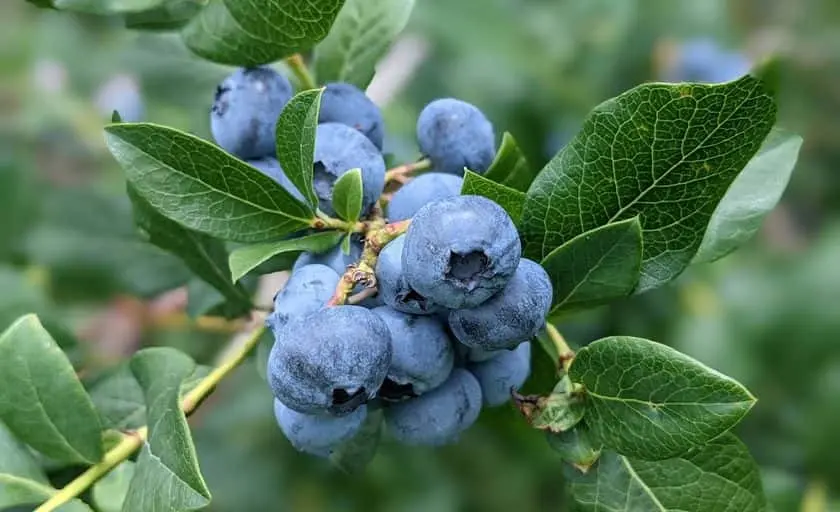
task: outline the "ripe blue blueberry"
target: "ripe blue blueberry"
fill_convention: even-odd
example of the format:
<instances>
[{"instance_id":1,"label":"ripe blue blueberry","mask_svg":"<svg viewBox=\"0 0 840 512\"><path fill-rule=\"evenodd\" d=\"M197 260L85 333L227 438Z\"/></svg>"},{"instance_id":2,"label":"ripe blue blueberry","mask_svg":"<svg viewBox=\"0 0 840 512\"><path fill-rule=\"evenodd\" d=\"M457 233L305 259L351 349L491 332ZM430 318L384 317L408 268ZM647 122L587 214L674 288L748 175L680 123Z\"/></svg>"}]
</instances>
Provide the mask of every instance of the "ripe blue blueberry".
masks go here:
<instances>
[{"instance_id":1,"label":"ripe blue blueberry","mask_svg":"<svg viewBox=\"0 0 840 512\"><path fill-rule=\"evenodd\" d=\"M445 330L444 326L437 318L428 316L419 316L402 313L387 306L383 306L372 310L384 320L390 331L392 346L392 359L388 374L379 392L379 396L387 400L400 400L421 395L441 385L451 373L454 363L454 353L451 341Z\"/></svg>"},{"instance_id":2,"label":"ripe blue blueberry","mask_svg":"<svg viewBox=\"0 0 840 512\"><path fill-rule=\"evenodd\" d=\"M466 102L450 98L436 100L430 103L422 110L417 122L417 137L421 152L431 160L435 170L463 176L465 168L478 173L484 173L490 166L495 156L495 136L493 126L478 108Z\"/></svg>"},{"instance_id":3,"label":"ripe blue blueberry","mask_svg":"<svg viewBox=\"0 0 840 512\"><path fill-rule=\"evenodd\" d=\"M453 310L449 314L449 325L455 337L464 345L491 350L509 349L534 336L543 326L552 301L552 289L550 280L544 269L538 263L522 258L515 273L504 289L482 304L470 309Z\"/></svg>"},{"instance_id":4,"label":"ripe blue blueberry","mask_svg":"<svg viewBox=\"0 0 840 512\"><path fill-rule=\"evenodd\" d=\"M510 399L512 390L518 390L524 383L530 372L531 347L530 342L523 342L514 350L498 351L494 357L486 361L470 365L468 368L480 383L484 404L491 407L502 405Z\"/></svg>"},{"instance_id":5,"label":"ripe blue blueberry","mask_svg":"<svg viewBox=\"0 0 840 512\"><path fill-rule=\"evenodd\" d=\"M345 415L356 409L375 395L385 378L390 365L392 352L390 334L387 326L379 316L360 306L341 306L327 308L303 317L290 319L283 328L275 331L275 342L269 358L267 375L274 396L290 408L300 413Z\"/></svg>"},{"instance_id":6,"label":"ripe blue blueberry","mask_svg":"<svg viewBox=\"0 0 840 512\"><path fill-rule=\"evenodd\" d=\"M407 282L403 273L402 256L405 239L405 235L401 235L386 245L380 253L375 271L378 287L378 297L387 305L400 312L421 315L433 314L441 309L414 290Z\"/></svg>"},{"instance_id":7,"label":"ripe blue blueberry","mask_svg":"<svg viewBox=\"0 0 840 512\"><path fill-rule=\"evenodd\" d=\"M408 219L414 216L419 209L428 203L442 199L459 195L463 182L463 178L450 174L435 172L430 172L416 177L397 191L393 196L387 207L388 218L391 222Z\"/></svg>"},{"instance_id":8,"label":"ripe blue blueberry","mask_svg":"<svg viewBox=\"0 0 840 512\"><path fill-rule=\"evenodd\" d=\"M504 288L519 264L521 253L519 236L511 218L498 204L484 197L467 195L448 198L428 204L418 211L407 231L402 257L403 269L408 284L421 295L435 303L452 309L476 307Z\"/></svg>"},{"instance_id":9,"label":"ripe blue blueberry","mask_svg":"<svg viewBox=\"0 0 840 512\"><path fill-rule=\"evenodd\" d=\"M318 264L310 264L295 269L284 287L274 298L274 311L266 318L266 323L275 334L293 318L306 316L323 308L334 292L340 278L339 274L329 267Z\"/></svg>"},{"instance_id":10,"label":"ripe blue blueberry","mask_svg":"<svg viewBox=\"0 0 840 512\"><path fill-rule=\"evenodd\" d=\"M274 406L275 417L284 435L297 450L325 458L329 457L335 448L352 438L360 429L367 415L367 408L364 404L346 416L312 415L297 412L287 407L281 401L274 399Z\"/></svg>"},{"instance_id":11,"label":"ripe blue blueberry","mask_svg":"<svg viewBox=\"0 0 840 512\"><path fill-rule=\"evenodd\" d=\"M302 202L305 202L304 197L287 176L277 160L272 157L266 157L261 159L249 160L248 163L273 179L295 198Z\"/></svg>"},{"instance_id":12,"label":"ripe blue blueberry","mask_svg":"<svg viewBox=\"0 0 840 512\"><path fill-rule=\"evenodd\" d=\"M256 67L254 68L242 68L229 75L217 88L214 103L210 113L211 129L214 140L225 150L243 159L255 159L276 154L275 133L277 120L283 108L292 96L292 87L287 78L268 67Z\"/></svg>"},{"instance_id":13,"label":"ripe blue blueberry","mask_svg":"<svg viewBox=\"0 0 840 512\"><path fill-rule=\"evenodd\" d=\"M352 84L340 82L327 83L321 99L319 118L319 123L340 123L352 127L366 136L380 151L383 147L384 129L384 122L379 108L366 96L364 92Z\"/></svg>"},{"instance_id":14,"label":"ripe blue blueberry","mask_svg":"<svg viewBox=\"0 0 840 512\"><path fill-rule=\"evenodd\" d=\"M461 368L455 368L444 384L429 392L416 398L393 404L385 410L386 426L392 437L403 443L411 445L426 445L437 446L451 443L457 440L459 434L471 426L478 418L482 406L481 388L475 377L469 372Z\"/></svg>"},{"instance_id":15,"label":"ripe blue blueberry","mask_svg":"<svg viewBox=\"0 0 840 512\"><path fill-rule=\"evenodd\" d=\"M313 183L314 189L319 199L319 208L330 216L335 214L331 201L335 181L346 172L355 168L361 168L363 192L363 214L367 213L384 190L386 166L383 157L374 144L358 131L346 125L338 123L324 123L317 126L314 156Z\"/></svg>"}]
</instances>

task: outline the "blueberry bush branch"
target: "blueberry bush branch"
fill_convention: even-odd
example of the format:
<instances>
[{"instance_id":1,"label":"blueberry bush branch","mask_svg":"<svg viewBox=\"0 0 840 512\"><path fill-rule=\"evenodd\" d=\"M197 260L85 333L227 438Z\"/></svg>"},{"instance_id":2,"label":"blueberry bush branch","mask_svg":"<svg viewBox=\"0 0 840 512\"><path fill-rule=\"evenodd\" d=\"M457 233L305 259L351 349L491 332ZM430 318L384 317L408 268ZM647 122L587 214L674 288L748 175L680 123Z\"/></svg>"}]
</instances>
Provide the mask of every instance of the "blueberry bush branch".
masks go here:
<instances>
[{"instance_id":1,"label":"blueberry bush branch","mask_svg":"<svg viewBox=\"0 0 840 512\"><path fill-rule=\"evenodd\" d=\"M432 167L431 160L427 159L423 159L412 163L407 163L388 170L385 175L386 184L393 181L400 183L405 183L410 178L411 174L416 172L430 169Z\"/></svg>"},{"instance_id":2,"label":"blueberry bush branch","mask_svg":"<svg viewBox=\"0 0 840 512\"><path fill-rule=\"evenodd\" d=\"M545 325L546 333L557 351L558 357L558 364L564 372L568 372L569 367L574 359L575 355L574 351L569 346L563 336L553 324L547 322Z\"/></svg>"}]
</instances>

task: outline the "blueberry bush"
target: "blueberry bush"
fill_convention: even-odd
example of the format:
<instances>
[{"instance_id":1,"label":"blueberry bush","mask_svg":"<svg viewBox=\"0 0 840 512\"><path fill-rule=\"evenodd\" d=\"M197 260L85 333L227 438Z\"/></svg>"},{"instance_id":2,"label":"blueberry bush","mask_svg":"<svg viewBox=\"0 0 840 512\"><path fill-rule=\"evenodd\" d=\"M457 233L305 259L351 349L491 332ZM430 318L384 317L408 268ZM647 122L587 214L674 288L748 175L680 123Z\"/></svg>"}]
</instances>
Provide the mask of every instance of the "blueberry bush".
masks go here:
<instances>
[{"instance_id":1,"label":"blueberry bush","mask_svg":"<svg viewBox=\"0 0 840 512\"><path fill-rule=\"evenodd\" d=\"M599 104L543 168L533 166L515 136L490 122L485 107L454 98L433 98L416 117L417 160L402 162L383 150L388 133L381 110L366 94L379 62L410 17L412 0L215 1L204 4L178 0L37 0L41 8L124 15L130 28L178 31L183 45L201 59L237 68L200 99L209 111L210 140L161 124L129 121L140 116L117 108L103 131L107 149L123 171L125 191L142 240L134 245L178 267L192 287L195 310L240 324L241 335L215 366L204 366L173 346L146 347L91 385L79 375L62 347L61 328L38 310L18 312L0 337L0 507L31 506L40 512L59 510L185 511L212 507L212 490L203 478L188 419L235 369L252 360L274 398L265 402L290 445L347 478L365 471L385 438L418 450L455 444L485 415L506 406L548 450L563 460L568 497L578 510L765 511L769 507L758 465L733 431L758 400L742 383L663 343L616 332L581 346L567 342L560 328L568 318L660 288L680 277L690 266L722 259L750 239L784 192L802 141L777 123L778 62L770 58L754 66L703 41L687 48L684 59L658 82L643 83ZM267 306L254 299L261 276L288 270L288 280ZM85 468L55 487L43 472L47 464Z\"/></svg>"}]
</instances>

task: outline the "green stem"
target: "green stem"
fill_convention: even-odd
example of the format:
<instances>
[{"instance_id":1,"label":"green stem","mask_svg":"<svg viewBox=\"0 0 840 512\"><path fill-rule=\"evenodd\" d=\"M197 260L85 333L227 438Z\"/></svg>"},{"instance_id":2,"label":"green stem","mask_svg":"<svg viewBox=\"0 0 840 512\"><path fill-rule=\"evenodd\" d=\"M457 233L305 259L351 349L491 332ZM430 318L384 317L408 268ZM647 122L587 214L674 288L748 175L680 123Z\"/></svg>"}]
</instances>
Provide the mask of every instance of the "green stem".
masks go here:
<instances>
[{"instance_id":1,"label":"green stem","mask_svg":"<svg viewBox=\"0 0 840 512\"><path fill-rule=\"evenodd\" d=\"M387 183L393 181L405 181L405 177L416 172L429 169L433 166L429 159L423 159L416 162L401 165L397 167L387 170L385 178Z\"/></svg>"},{"instance_id":2,"label":"green stem","mask_svg":"<svg viewBox=\"0 0 840 512\"><path fill-rule=\"evenodd\" d=\"M89 468L83 473L55 494L47 501L37 508L35 512L52 512L80 495L97 481L108 473L142 447L148 435L148 427L144 426L124 436L118 444L106 453L102 460ZM183 398L181 408L187 416L215 389L218 384L246 359L249 354L257 345L266 328L261 324L248 338L239 350L230 358L224 361L207 376Z\"/></svg>"},{"instance_id":3,"label":"green stem","mask_svg":"<svg viewBox=\"0 0 840 512\"><path fill-rule=\"evenodd\" d=\"M545 326L547 334L557 350L558 354L559 363L564 372L568 372L575 355L574 351L570 348L565 339L555 326L547 322L546 322Z\"/></svg>"},{"instance_id":4,"label":"green stem","mask_svg":"<svg viewBox=\"0 0 840 512\"><path fill-rule=\"evenodd\" d=\"M334 229L351 233L358 233L365 232L368 228L367 224L361 221L351 222L329 216L320 211L318 211L315 218L310 222L310 226L315 229L324 230Z\"/></svg>"},{"instance_id":5,"label":"green stem","mask_svg":"<svg viewBox=\"0 0 840 512\"><path fill-rule=\"evenodd\" d=\"M298 53L286 58L286 62L297 79L303 89L313 89L317 88L317 84L311 72L305 62L301 54Z\"/></svg>"}]
</instances>

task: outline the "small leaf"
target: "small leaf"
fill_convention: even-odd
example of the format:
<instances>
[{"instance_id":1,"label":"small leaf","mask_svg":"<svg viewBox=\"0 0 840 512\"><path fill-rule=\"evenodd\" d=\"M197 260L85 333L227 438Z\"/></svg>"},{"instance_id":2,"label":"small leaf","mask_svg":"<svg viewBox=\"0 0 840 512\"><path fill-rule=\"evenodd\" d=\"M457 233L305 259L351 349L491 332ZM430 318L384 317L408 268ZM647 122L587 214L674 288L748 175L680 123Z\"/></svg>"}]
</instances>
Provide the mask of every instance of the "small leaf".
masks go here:
<instances>
[{"instance_id":1,"label":"small leaf","mask_svg":"<svg viewBox=\"0 0 840 512\"><path fill-rule=\"evenodd\" d=\"M184 414L180 407L182 384L196 371L195 363L186 355L172 348L149 348L138 352L130 361L131 370L143 390L148 415L149 435L137 460L134 477L131 481L122 510L126 512L144 512L150 510L194 510L206 506L210 501L211 496L199 469L195 449Z\"/></svg>"},{"instance_id":2,"label":"small leaf","mask_svg":"<svg viewBox=\"0 0 840 512\"><path fill-rule=\"evenodd\" d=\"M328 231L305 236L298 238L263 244L242 247L235 250L231 253L229 261L231 272L231 277L234 282L239 280L246 274L261 264L276 255L288 252L309 252L320 253L325 252L334 247L339 241L343 234L342 232Z\"/></svg>"},{"instance_id":3,"label":"small leaf","mask_svg":"<svg viewBox=\"0 0 840 512\"><path fill-rule=\"evenodd\" d=\"M571 382L566 375L557 384L551 393L547 396L532 395L532 396L514 395L514 401L516 405L532 427L539 430L546 430L550 432L562 432L571 429L583 418L584 410L583 403L583 393L574 390Z\"/></svg>"},{"instance_id":4,"label":"small leaf","mask_svg":"<svg viewBox=\"0 0 840 512\"><path fill-rule=\"evenodd\" d=\"M303 193L312 209L318 207L318 198L313 188L313 165L315 142L321 99L324 88L303 91L295 95L284 108L277 121L276 138L277 154L278 160L285 174L296 188Z\"/></svg>"},{"instance_id":5,"label":"small leaf","mask_svg":"<svg viewBox=\"0 0 840 512\"><path fill-rule=\"evenodd\" d=\"M89 397L77 378L74 370L66 356L44 328L35 315L26 315L17 320L0 337L0 417L14 434L20 439L49 457L66 462L95 463L102 458L101 427L99 418Z\"/></svg>"},{"instance_id":6,"label":"small leaf","mask_svg":"<svg viewBox=\"0 0 840 512\"><path fill-rule=\"evenodd\" d=\"M139 196L132 186L128 184L127 191L134 207L135 221L148 236L151 243L177 256L199 277L219 291L226 299L244 311L250 310L251 302L249 294L242 286L235 285L227 278L230 274L227 250L223 242L201 233L187 229L157 212L146 200Z\"/></svg>"},{"instance_id":7,"label":"small leaf","mask_svg":"<svg viewBox=\"0 0 840 512\"><path fill-rule=\"evenodd\" d=\"M153 9L138 12L126 13L124 18L126 28L135 30L165 31L179 29L202 10L203 4L198 0L167 0L161 5Z\"/></svg>"},{"instance_id":8,"label":"small leaf","mask_svg":"<svg viewBox=\"0 0 840 512\"><path fill-rule=\"evenodd\" d=\"M585 420L583 420L572 428L564 432L547 432L548 445L554 450L559 453L563 460L573 465L578 471L586 473L601 455L601 450L600 445L594 441Z\"/></svg>"},{"instance_id":9,"label":"small leaf","mask_svg":"<svg viewBox=\"0 0 840 512\"><path fill-rule=\"evenodd\" d=\"M135 471L134 462L130 461L125 461L120 464L94 485L92 492L93 501L100 512L121 512L130 483Z\"/></svg>"},{"instance_id":10,"label":"small leaf","mask_svg":"<svg viewBox=\"0 0 840 512\"><path fill-rule=\"evenodd\" d=\"M352 438L344 443L331 454L330 461L337 467L346 473L352 474L361 472L373 459L378 448L382 433L383 413L381 409L373 410L369 408L369 412L359 432Z\"/></svg>"},{"instance_id":11,"label":"small leaf","mask_svg":"<svg viewBox=\"0 0 840 512\"><path fill-rule=\"evenodd\" d=\"M789 182L803 141L800 137L775 128L767 138L758 153L746 166L732 184L714 212L707 228L702 242L692 263L711 262L727 255L751 238L758 230L765 216L776 206Z\"/></svg>"},{"instance_id":12,"label":"small leaf","mask_svg":"<svg viewBox=\"0 0 840 512\"><path fill-rule=\"evenodd\" d=\"M648 460L662 460L682 454L719 436L737 424L755 403L755 398L738 382L669 347L644 339L629 337L611 337L596 341L578 351L568 373L574 383L583 385L586 392L586 417L594 435L605 446L623 455Z\"/></svg>"},{"instance_id":13,"label":"small leaf","mask_svg":"<svg viewBox=\"0 0 840 512\"><path fill-rule=\"evenodd\" d=\"M493 181L503 184L509 187L523 192L527 191L537 174L537 169L531 167L511 133L505 132L501 144L493 162L483 177Z\"/></svg>"},{"instance_id":14,"label":"small leaf","mask_svg":"<svg viewBox=\"0 0 840 512\"><path fill-rule=\"evenodd\" d=\"M206 141L171 128L143 123L128 123L106 126L106 142L111 152L124 169L128 180L138 194L160 213L187 228L226 240L246 242L264 242L278 239L287 234L308 226L313 217L312 211L293 197L280 185L271 178Z\"/></svg>"},{"instance_id":15,"label":"small leaf","mask_svg":"<svg viewBox=\"0 0 840 512\"><path fill-rule=\"evenodd\" d=\"M333 191L332 202L333 208L340 218L350 222L358 220L362 210L363 193L361 169L356 168L348 171L340 176L335 183Z\"/></svg>"},{"instance_id":16,"label":"small leaf","mask_svg":"<svg viewBox=\"0 0 840 512\"><path fill-rule=\"evenodd\" d=\"M362 90L366 89L374 75L376 65L387 52L391 44L407 23L414 5L414 0L346 0L326 38L315 49L314 66L316 75L321 83L336 82L347 82L355 85Z\"/></svg>"},{"instance_id":17,"label":"small leaf","mask_svg":"<svg viewBox=\"0 0 840 512\"><path fill-rule=\"evenodd\" d=\"M161 4L166 0L51 0L56 9L80 12L91 14L108 15L142 11L155 8Z\"/></svg>"},{"instance_id":18,"label":"small leaf","mask_svg":"<svg viewBox=\"0 0 840 512\"><path fill-rule=\"evenodd\" d=\"M596 465L586 475L576 471L569 472L571 494L582 511L595 512L618 510L626 512L674 511L691 512L764 512L768 508L757 466L744 445L733 435L728 433L702 446L694 449L680 457L654 462L631 459L609 451L602 454Z\"/></svg>"},{"instance_id":19,"label":"small leaf","mask_svg":"<svg viewBox=\"0 0 840 512\"><path fill-rule=\"evenodd\" d=\"M640 279L636 291L641 292L657 287L673 279L683 271L695 255L712 214L732 182L755 154L776 121L775 101L762 82L749 75L738 80L718 85L649 83L639 86L603 103L594 109L575 138L546 165L529 188L521 225L525 256L539 261L560 245L580 234L613 222L639 217L643 229L644 248Z\"/></svg>"},{"instance_id":20,"label":"small leaf","mask_svg":"<svg viewBox=\"0 0 840 512\"><path fill-rule=\"evenodd\" d=\"M638 218L628 220L606 225L584 233L570 240L550 253L541 263L550 277L553 285L553 297L552 312L593 307L631 294L639 278L639 272L642 256L642 241L641 228Z\"/></svg>"},{"instance_id":21,"label":"small leaf","mask_svg":"<svg viewBox=\"0 0 840 512\"><path fill-rule=\"evenodd\" d=\"M518 226L520 222L523 206L525 202L525 194L519 191L495 182L468 170L465 173L464 180L461 191L461 195L477 195L486 197L498 203L509 215L515 224Z\"/></svg>"},{"instance_id":22,"label":"small leaf","mask_svg":"<svg viewBox=\"0 0 840 512\"><path fill-rule=\"evenodd\" d=\"M307 50L325 38L345 0L309 0L305 2L286 0L266 0L258 2L244 2L236 0L216 0L211 2L182 29L183 40L192 51L204 59L223 64L248 67L271 63L293 54Z\"/></svg>"},{"instance_id":23,"label":"small leaf","mask_svg":"<svg viewBox=\"0 0 840 512\"><path fill-rule=\"evenodd\" d=\"M112 112L111 121L112 123L117 124L122 122L122 120L121 116L117 110L113 110Z\"/></svg>"}]
</instances>

